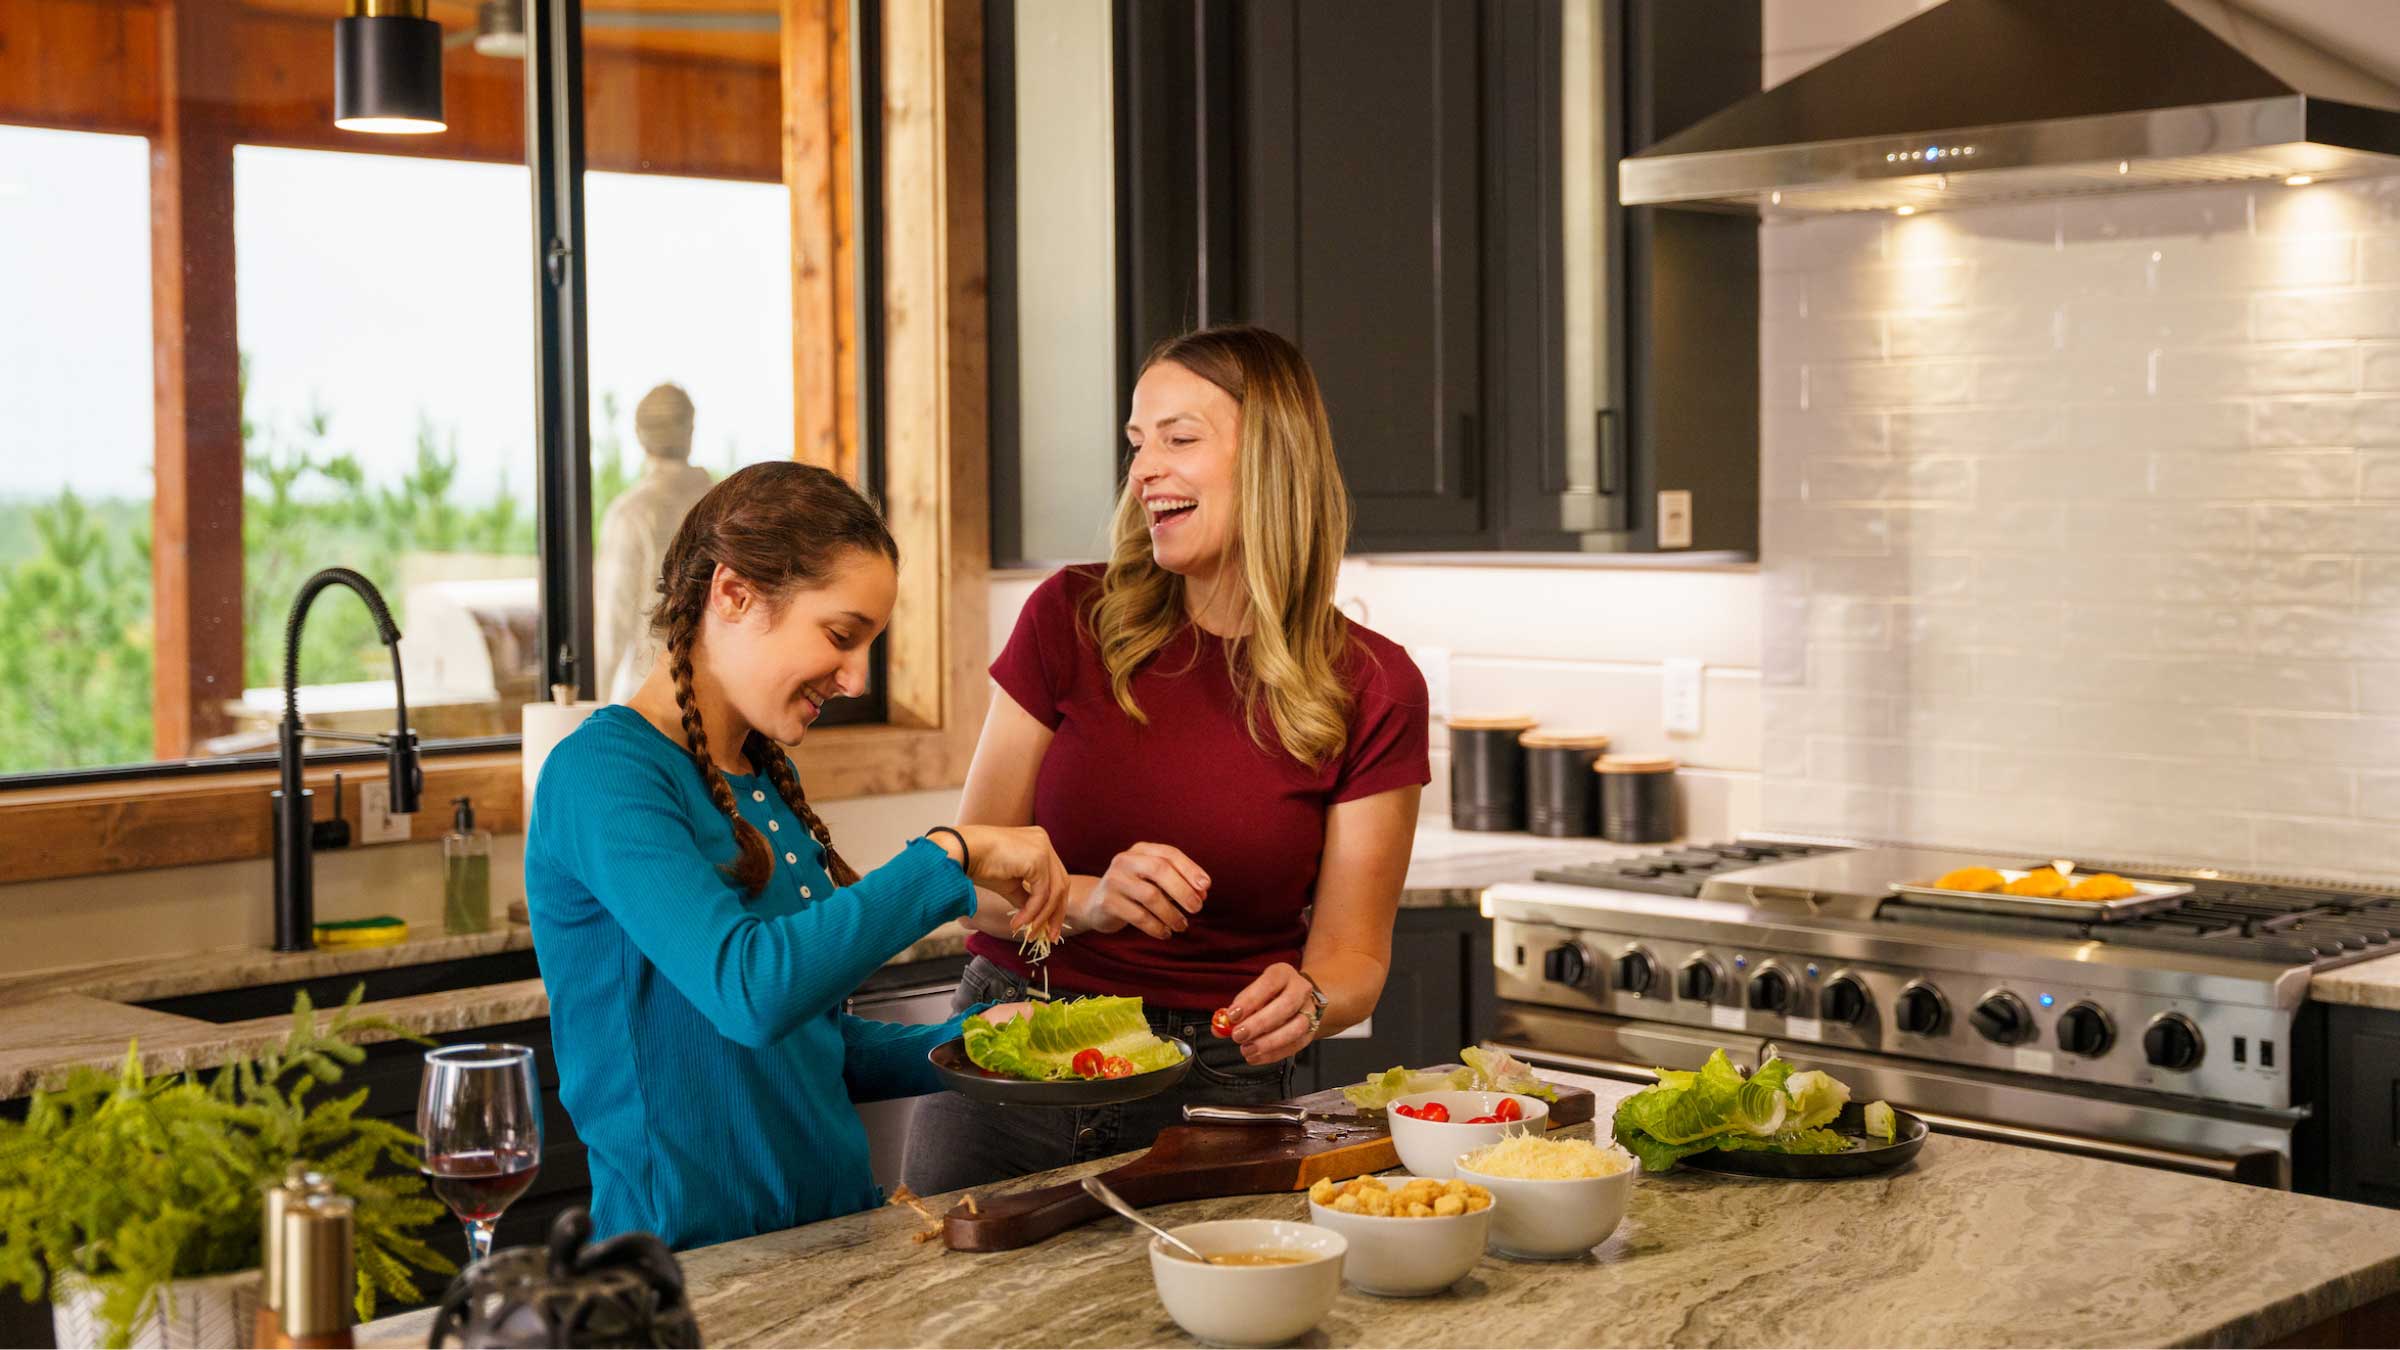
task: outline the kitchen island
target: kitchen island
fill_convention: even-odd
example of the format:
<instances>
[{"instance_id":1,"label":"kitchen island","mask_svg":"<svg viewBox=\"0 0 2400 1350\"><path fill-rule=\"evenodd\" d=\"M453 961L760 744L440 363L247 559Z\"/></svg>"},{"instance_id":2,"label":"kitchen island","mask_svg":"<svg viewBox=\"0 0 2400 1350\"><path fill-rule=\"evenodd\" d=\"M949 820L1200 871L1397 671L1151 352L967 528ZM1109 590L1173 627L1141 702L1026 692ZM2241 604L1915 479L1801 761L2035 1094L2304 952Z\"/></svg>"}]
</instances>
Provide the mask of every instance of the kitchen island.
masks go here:
<instances>
[{"instance_id":1,"label":"kitchen island","mask_svg":"<svg viewBox=\"0 0 2400 1350\"><path fill-rule=\"evenodd\" d=\"M1307 1345L1651 1345L1928 1346L2265 1344L2309 1331L2311 1344L2390 1344L2387 1299L2400 1293L2400 1213L1994 1143L1935 1136L1912 1166L1890 1177L1812 1184L1730 1179L1686 1171L1638 1180L1625 1224L1588 1259L1565 1264L1486 1258L1449 1294L1421 1300L1382 1299L1346 1290ZM917 1216L892 1208L688 1252L682 1258L705 1342L713 1346L1178 1346L1192 1344L1157 1302L1142 1241L1112 1218L1016 1252L967 1255L913 1240ZM1289 1193L1158 1206L1151 1216L1166 1224L1244 1217L1306 1220L1305 1198ZM359 1345L423 1345L430 1313L416 1313L361 1328ZM1042 1185L1114 1166L1107 1161L1024 1181Z\"/></svg>"}]
</instances>

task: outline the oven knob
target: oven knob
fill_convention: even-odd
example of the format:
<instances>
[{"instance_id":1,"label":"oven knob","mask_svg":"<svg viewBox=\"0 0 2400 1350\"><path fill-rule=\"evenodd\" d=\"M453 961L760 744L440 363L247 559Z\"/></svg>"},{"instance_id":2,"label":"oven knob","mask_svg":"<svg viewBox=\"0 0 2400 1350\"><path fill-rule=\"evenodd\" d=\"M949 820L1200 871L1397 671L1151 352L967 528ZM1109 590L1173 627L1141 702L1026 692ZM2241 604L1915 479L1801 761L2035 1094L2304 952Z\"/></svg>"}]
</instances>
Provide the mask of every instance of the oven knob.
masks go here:
<instances>
[{"instance_id":1,"label":"oven knob","mask_svg":"<svg viewBox=\"0 0 2400 1350\"><path fill-rule=\"evenodd\" d=\"M2179 1013L2169 1013L2152 1020L2143 1036L2143 1048L2148 1063L2155 1067L2176 1071L2188 1071L2199 1063L2203 1054L2203 1044L2198 1030L2188 1018Z\"/></svg>"},{"instance_id":2,"label":"oven knob","mask_svg":"<svg viewBox=\"0 0 2400 1350\"><path fill-rule=\"evenodd\" d=\"M1703 957L1694 959L1683 966L1679 972L1678 993L1682 999L1699 1002L1708 1002L1713 1000L1720 977L1720 971L1715 962Z\"/></svg>"},{"instance_id":3,"label":"oven knob","mask_svg":"<svg viewBox=\"0 0 2400 1350\"><path fill-rule=\"evenodd\" d=\"M1779 1014L1786 1012L1790 1001L1791 982L1782 970L1770 965L1761 968L1750 980L1748 988L1748 1006L1754 1010Z\"/></svg>"},{"instance_id":4,"label":"oven knob","mask_svg":"<svg viewBox=\"0 0 2400 1350\"><path fill-rule=\"evenodd\" d=\"M2113 1046L2114 1032L2110 1020L2102 1009L2088 1002L2080 1002L2061 1013L2055 1037L2059 1046L2064 1052L2097 1059Z\"/></svg>"},{"instance_id":5,"label":"oven knob","mask_svg":"<svg viewBox=\"0 0 2400 1350\"><path fill-rule=\"evenodd\" d=\"M1628 949L1616 962L1617 985L1624 992L1639 997L1646 997L1650 994L1656 974L1653 960L1647 953L1638 949Z\"/></svg>"},{"instance_id":6,"label":"oven knob","mask_svg":"<svg viewBox=\"0 0 2400 1350\"><path fill-rule=\"evenodd\" d=\"M1592 973L1589 951L1579 942L1566 942L1551 948L1545 955L1543 961L1544 978L1550 982L1573 988L1581 988Z\"/></svg>"},{"instance_id":7,"label":"oven knob","mask_svg":"<svg viewBox=\"0 0 2400 1350\"><path fill-rule=\"evenodd\" d=\"M1894 1012L1897 1029L1904 1033L1921 1036L1940 1035L1947 1029L1948 1011L1946 1001L1935 986L1921 982L1913 982L1904 988L1898 997Z\"/></svg>"},{"instance_id":8,"label":"oven knob","mask_svg":"<svg viewBox=\"0 0 2400 1350\"><path fill-rule=\"evenodd\" d=\"M1980 1034L1993 1043L2003 1045L2017 1044L2028 1038L2033 1030L2031 1013L2022 1000L2012 993L2003 990L1986 996L1970 1013L1970 1019Z\"/></svg>"},{"instance_id":9,"label":"oven knob","mask_svg":"<svg viewBox=\"0 0 2400 1350\"><path fill-rule=\"evenodd\" d=\"M1820 995L1820 1009L1823 1019L1836 1024L1855 1026L1864 1020L1867 1011L1868 995L1864 985L1854 976L1840 974L1826 984Z\"/></svg>"}]
</instances>

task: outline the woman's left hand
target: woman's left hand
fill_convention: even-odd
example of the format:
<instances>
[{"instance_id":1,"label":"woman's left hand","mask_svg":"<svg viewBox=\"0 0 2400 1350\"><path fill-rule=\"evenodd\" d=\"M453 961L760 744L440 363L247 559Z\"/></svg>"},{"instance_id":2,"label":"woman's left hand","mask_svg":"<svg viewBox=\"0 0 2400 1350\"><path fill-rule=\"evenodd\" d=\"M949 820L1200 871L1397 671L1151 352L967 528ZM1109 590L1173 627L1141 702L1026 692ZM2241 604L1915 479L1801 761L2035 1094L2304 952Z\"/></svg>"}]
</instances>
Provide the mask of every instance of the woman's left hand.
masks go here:
<instances>
[{"instance_id":1,"label":"woman's left hand","mask_svg":"<svg viewBox=\"0 0 2400 1350\"><path fill-rule=\"evenodd\" d=\"M1279 1062L1306 1047L1314 1037L1310 1016L1312 984L1290 963L1277 962L1269 967L1228 1005L1233 1024L1230 1036L1240 1047L1245 1061L1256 1066Z\"/></svg>"},{"instance_id":2,"label":"woman's left hand","mask_svg":"<svg viewBox=\"0 0 2400 1350\"><path fill-rule=\"evenodd\" d=\"M987 1021L996 1026L1005 1024L1021 1016L1029 1016L1034 1005L1027 1000L998 1004L984 1010L980 1015Z\"/></svg>"}]
</instances>

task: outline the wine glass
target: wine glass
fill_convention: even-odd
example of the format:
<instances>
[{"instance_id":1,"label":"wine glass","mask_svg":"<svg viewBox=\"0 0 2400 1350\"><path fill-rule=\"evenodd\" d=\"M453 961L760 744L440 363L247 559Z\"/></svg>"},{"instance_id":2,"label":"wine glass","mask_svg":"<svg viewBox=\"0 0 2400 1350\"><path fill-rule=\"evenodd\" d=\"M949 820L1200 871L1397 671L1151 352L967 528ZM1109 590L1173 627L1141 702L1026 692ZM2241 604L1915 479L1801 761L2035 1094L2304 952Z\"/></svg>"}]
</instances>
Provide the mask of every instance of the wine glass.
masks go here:
<instances>
[{"instance_id":1,"label":"wine glass","mask_svg":"<svg viewBox=\"0 0 2400 1350\"><path fill-rule=\"evenodd\" d=\"M540 1101L532 1048L507 1044L467 1044L427 1051L418 1114L423 1169L433 1194L447 1205L466 1228L471 1262L489 1255L498 1218L537 1176L541 1151Z\"/></svg>"}]
</instances>

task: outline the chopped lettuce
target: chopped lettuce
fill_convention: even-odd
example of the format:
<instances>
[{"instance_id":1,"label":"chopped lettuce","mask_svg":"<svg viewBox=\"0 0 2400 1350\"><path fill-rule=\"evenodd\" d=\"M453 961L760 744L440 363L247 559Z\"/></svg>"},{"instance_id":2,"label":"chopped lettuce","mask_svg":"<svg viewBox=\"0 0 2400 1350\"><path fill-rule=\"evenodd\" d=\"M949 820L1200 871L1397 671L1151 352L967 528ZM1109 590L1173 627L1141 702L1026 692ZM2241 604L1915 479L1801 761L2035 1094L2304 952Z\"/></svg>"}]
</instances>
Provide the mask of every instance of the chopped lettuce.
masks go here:
<instances>
[{"instance_id":1,"label":"chopped lettuce","mask_svg":"<svg viewBox=\"0 0 2400 1350\"><path fill-rule=\"evenodd\" d=\"M1697 1071L1660 1071L1660 1083L1621 1101L1614 1115L1615 1140L1638 1158L1647 1172L1670 1171L1680 1159L1712 1148L1811 1154L1836 1153L1850 1148L1850 1139L1827 1128L1848 1101L1848 1087L1820 1072L1795 1073L1787 1061L1772 1058L1746 1080L1720 1049Z\"/></svg>"},{"instance_id":2,"label":"chopped lettuce","mask_svg":"<svg viewBox=\"0 0 2400 1350\"><path fill-rule=\"evenodd\" d=\"M1150 1032L1140 999L1129 997L1095 997L1036 1005L1031 1013L997 1026L980 1016L969 1017L962 1025L964 1047L971 1062L988 1072L1034 1081L1073 1079L1072 1059L1083 1049L1097 1049L1105 1056L1121 1056L1131 1062L1138 1074L1178 1064L1182 1053L1171 1043Z\"/></svg>"},{"instance_id":3,"label":"chopped lettuce","mask_svg":"<svg viewBox=\"0 0 2400 1350\"><path fill-rule=\"evenodd\" d=\"M1790 1076L1784 1087L1793 1101L1793 1128L1809 1129L1825 1126L1837 1119L1850 1099L1849 1087L1822 1071L1808 1071Z\"/></svg>"},{"instance_id":4,"label":"chopped lettuce","mask_svg":"<svg viewBox=\"0 0 2400 1350\"><path fill-rule=\"evenodd\" d=\"M1487 1044L1461 1049L1461 1060L1473 1076L1468 1085L1469 1090L1502 1092L1532 1096L1547 1102L1556 1102L1556 1088L1537 1077L1529 1067L1504 1051Z\"/></svg>"},{"instance_id":5,"label":"chopped lettuce","mask_svg":"<svg viewBox=\"0 0 2400 1350\"><path fill-rule=\"evenodd\" d=\"M1496 1047L1485 1045L1461 1049L1462 1068L1413 1070L1399 1065L1342 1090L1346 1099L1362 1110L1380 1110L1401 1097L1423 1092L1449 1090L1506 1092L1556 1102L1556 1088L1535 1076L1529 1067Z\"/></svg>"},{"instance_id":6,"label":"chopped lettuce","mask_svg":"<svg viewBox=\"0 0 2400 1350\"><path fill-rule=\"evenodd\" d=\"M1895 1113L1886 1101L1877 1101L1867 1105L1862 1113L1865 1132L1889 1145L1896 1141L1897 1126Z\"/></svg>"}]
</instances>

